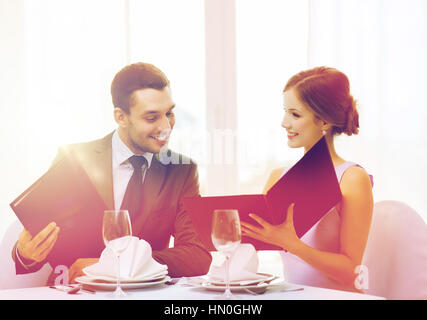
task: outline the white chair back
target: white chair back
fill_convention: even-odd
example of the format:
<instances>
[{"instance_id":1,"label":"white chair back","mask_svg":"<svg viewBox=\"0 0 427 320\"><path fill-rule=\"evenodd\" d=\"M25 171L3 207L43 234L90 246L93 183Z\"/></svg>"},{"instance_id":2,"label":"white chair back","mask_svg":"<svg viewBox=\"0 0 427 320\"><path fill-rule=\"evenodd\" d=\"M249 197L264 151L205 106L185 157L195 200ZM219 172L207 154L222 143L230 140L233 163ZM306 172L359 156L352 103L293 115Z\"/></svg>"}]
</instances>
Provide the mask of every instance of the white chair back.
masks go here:
<instances>
[{"instance_id":1,"label":"white chair back","mask_svg":"<svg viewBox=\"0 0 427 320\"><path fill-rule=\"evenodd\" d=\"M415 210L404 203L396 201L382 201L374 204L372 224L363 260L363 267L362 286L367 294L382 296L388 299L427 299L427 225Z\"/></svg>"},{"instance_id":2,"label":"white chair back","mask_svg":"<svg viewBox=\"0 0 427 320\"><path fill-rule=\"evenodd\" d=\"M26 274L16 275L14 262L11 253L15 243L23 229L23 227L19 220L17 220L11 224L5 234L0 245L0 289L25 288L30 287L45 286L52 271L50 264L46 263L41 269L36 272Z\"/></svg>"}]
</instances>

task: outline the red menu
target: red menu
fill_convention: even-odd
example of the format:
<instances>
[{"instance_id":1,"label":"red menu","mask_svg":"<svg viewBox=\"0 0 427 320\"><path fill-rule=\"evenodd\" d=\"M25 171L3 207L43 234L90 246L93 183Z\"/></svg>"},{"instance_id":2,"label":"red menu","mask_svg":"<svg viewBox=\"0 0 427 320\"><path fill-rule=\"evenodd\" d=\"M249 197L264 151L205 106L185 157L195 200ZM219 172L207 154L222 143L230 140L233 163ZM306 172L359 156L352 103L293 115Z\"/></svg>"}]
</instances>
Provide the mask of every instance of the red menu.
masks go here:
<instances>
[{"instance_id":1,"label":"red menu","mask_svg":"<svg viewBox=\"0 0 427 320\"><path fill-rule=\"evenodd\" d=\"M211 238L212 219L213 211L217 209L237 209L241 220L256 225L256 221L249 217L249 213L254 213L270 223L276 225L285 221L288 207L291 203L295 203L294 210L294 224L297 235L301 237L312 227L332 208L341 200L342 195L334 168L325 139L323 136L299 161L286 172L265 195L261 194L201 197L183 198L183 204L190 217L197 232L208 251L215 251ZM257 250L282 250L278 247L247 237L242 237L242 243L252 243Z\"/></svg>"}]
</instances>

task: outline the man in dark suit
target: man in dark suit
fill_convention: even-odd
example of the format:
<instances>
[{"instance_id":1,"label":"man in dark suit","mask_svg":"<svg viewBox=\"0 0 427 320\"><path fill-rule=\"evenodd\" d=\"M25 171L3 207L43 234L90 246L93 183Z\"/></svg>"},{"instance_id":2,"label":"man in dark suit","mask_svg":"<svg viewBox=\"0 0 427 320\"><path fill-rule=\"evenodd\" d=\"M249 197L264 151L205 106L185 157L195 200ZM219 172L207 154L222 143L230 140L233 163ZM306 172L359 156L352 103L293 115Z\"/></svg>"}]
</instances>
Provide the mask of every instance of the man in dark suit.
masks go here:
<instances>
[{"instance_id":1,"label":"man in dark suit","mask_svg":"<svg viewBox=\"0 0 427 320\"><path fill-rule=\"evenodd\" d=\"M138 158L143 160L140 165L142 182L141 201L138 209L131 212L133 235L146 240L153 248L153 258L160 263L168 266L169 275L175 277L207 274L212 258L201 242L180 200L183 196L194 196L199 194L197 167L190 159L167 149L167 144L175 122L173 102L168 79L159 69L152 65L144 63L136 63L123 68L115 77L111 86L111 91L114 107L114 116L118 129L99 140L85 143L69 145L60 149L54 163L71 153L81 164L109 209L120 209L130 199L127 194L135 169L132 158ZM34 237L25 229L21 234L13 252L17 274L37 271L49 259L49 255L60 233L60 228L54 223L50 223ZM69 269L69 278L72 282L77 276L82 275L82 269L98 261L99 255L92 258L77 257ZM169 248L170 236L174 236L174 247ZM101 252L103 248L95 248L94 252Z\"/></svg>"}]
</instances>

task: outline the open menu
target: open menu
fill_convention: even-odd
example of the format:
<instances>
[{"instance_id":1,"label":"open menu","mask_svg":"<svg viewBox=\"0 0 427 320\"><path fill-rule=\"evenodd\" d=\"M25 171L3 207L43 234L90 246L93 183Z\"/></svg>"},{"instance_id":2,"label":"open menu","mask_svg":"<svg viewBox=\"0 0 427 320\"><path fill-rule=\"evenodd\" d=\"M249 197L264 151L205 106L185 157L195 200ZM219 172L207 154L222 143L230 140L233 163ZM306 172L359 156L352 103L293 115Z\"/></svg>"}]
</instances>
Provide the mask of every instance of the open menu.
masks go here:
<instances>
[{"instance_id":1,"label":"open menu","mask_svg":"<svg viewBox=\"0 0 427 320\"><path fill-rule=\"evenodd\" d=\"M40 232L46 225L53 221L60 227L58 238L47 259L53 267L61 264L69 266L78 258L99 256L104 246L102 242L102 226L103 212L107 209L104 202L84 169L73 154L69 153L56 163L42 176L10 204L12 209L25 228L34 236Z\"/></svg>"},{"instance_id":2,"label":"open menu","mask_svg":"<svg viewBox=\"0 0 427 320\"><path fill-rule=\"evenodd\" d=\"M293 166L270 188L266 194L260 194L204 197L199 196L187 198L183 198L183 204L190 217L199 236L206 247L210 252L215 250L211 238L212 218L214 209L237 209L241 220L256 225L256 221L249 217L249 213L254 213L270 223L276 225L285 222L288 206L294 202L294 225L297 234L300 238L312 227L331 209L341 200L342 195L334 168L325 139L324 136ZM257 250L282 250L278 247L249 237L242 237L242 243L252 243Z\"/></svg>"}]
</instances>

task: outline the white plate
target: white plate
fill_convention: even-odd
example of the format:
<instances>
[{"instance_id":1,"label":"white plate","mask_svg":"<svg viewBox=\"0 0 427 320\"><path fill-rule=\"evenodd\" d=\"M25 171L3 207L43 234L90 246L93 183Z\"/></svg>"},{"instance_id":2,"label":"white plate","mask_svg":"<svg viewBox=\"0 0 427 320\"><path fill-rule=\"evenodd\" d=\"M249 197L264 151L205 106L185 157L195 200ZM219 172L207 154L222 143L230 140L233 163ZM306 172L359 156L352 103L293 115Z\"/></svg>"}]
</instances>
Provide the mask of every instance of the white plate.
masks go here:
<instances>
[{"instance_id":1,"label":"white plate","mask_svg":"<svg viewBox=\"0 0 427 320\"><path fill-rule=\"evenodd\" d=\"M138 283L150 281L163 279L168 274L167 270L153 275L145 275L141 277L137 277L132 279L125 279L121 278L120 281L122 283L134 283L138 282ZM115 277L105 276L95 276L93 275L87 274L84 276L93 281L102 282L116 283L117 279Z\"/></svg>"},{"instance_id":2,"label":"white plate","mask_svg":"<svg viewBox=\"0 0 427 320\"><path fill-rule=\"evenodd\" d=\"M249 283L245 285L240 285L238 284L234 285L230 285L230 290L234 292L245 291L245 289L249 289L249 290L266 288L272 286L281 286L286 285L285 281L281 278L277 278L271 275L265 278L269 280L261 280L257 283ZM219 282L218 284L208 280L206 277L194 277L187 279L187 284L195 288L201 288L214 291L225 291L225 285L223 282ZM269 282L267 283L263 281Z\"/></svg>"},{"instance_id":3,"label":"white plate","mask_svg":"<svg viewBox=\"0 0 427 320\"><path fill-rule=\"evenodd\" d=\"M233 292L241 292L246 290L244 289L254 290L258 289L267 288L271 286L276 286L280 284L276 284L262 283L258 285L254 285L234 286L230 286L230 290ZM217 291L224 292L226 286L222 286L214 285L208 282L204 282L199 285L193 285L193 287L198 288L202 288L213 291Z\"/></svg>"},{"instance_id":4,"label":"white plate","mask_svg":"<svg viewBox=\"0 0 427 320\"><path fill-rule=\"evenodd\" d=\"M275 276L270 274L262 273L257 273L257 275L263 276L263 277L259 279L239 280L230 281L230 286L239 286L256 285L261 282L268 282L273 280L277 277ZM213 285L225 287L226 285L224 281L212 279L207 276L203 278L203 280L212 284Z\"/></svg>"},{"instance_id":5,"label":"white plate","mask_svg":"<svg viewBox=\"0 0 427 320\"><path fill-rule=\"evenodd\" d=\"M96 280L86 276L82 276L75 279L75 281L82 284L90 287L97 290L116 290L116 283L95 281ZM124 290L137 289L150 287L159 285L171 280L172 279L168 276L153 281L137 282L121 283L121 288Z\"/></svg>"}]
</instances>

